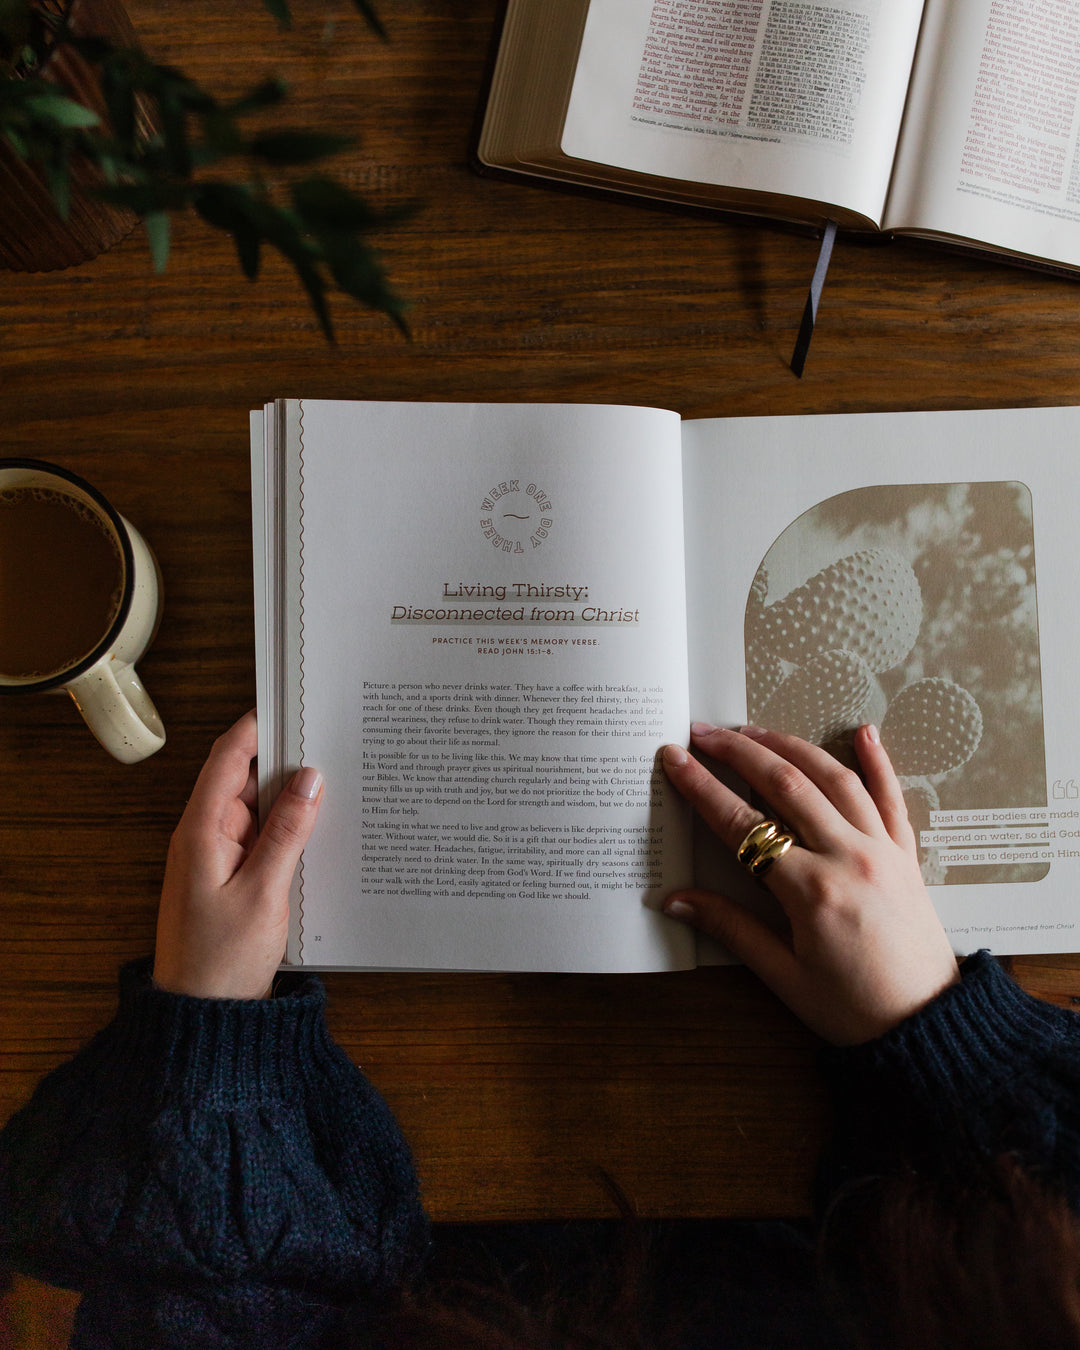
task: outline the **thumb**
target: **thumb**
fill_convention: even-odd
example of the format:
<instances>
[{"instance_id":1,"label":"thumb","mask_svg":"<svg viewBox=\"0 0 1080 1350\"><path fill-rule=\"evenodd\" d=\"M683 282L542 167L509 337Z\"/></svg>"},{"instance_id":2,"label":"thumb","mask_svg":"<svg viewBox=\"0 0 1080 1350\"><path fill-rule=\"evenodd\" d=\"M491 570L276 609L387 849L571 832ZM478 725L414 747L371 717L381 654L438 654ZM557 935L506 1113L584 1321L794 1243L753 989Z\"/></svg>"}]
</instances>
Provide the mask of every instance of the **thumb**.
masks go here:
<instances>
[{"instance_id":1,"label":"thumb","mask_svg":"<svg viewBox=\"0 0 1080 1350\"><path fill-rule=\"evenodd\" d=\"M262 886L288 888L302 853L312 833L322 798L323 776L311 767L299 769L277 798L244 865L244 871Z\"/></svg>"},{"instance_id":2,"label":"thumb","mask_svg":"<svg viewBox=\"0 0 1080 1350\"><path fill-rule=\"evenodd\" d=\"M784 940L767 924L743 905L720 894L702 890L688 890L674 893L665 903L665 910L670 916L684 921L717 940L777 993L787 988L796 973L796 964L793 952Z\"/></svg>"}]
</instances>

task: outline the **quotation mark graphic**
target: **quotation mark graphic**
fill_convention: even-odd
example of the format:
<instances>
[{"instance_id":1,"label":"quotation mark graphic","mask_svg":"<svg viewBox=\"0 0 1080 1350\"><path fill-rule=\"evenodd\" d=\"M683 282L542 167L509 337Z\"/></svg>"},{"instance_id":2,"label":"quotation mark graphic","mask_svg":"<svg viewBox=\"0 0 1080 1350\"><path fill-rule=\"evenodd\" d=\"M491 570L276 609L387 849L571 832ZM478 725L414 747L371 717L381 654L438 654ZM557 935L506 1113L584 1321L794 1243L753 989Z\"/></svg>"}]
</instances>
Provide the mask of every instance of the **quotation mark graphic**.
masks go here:
<instances>
[{"instance_id":1,"label":"quotation mark graphic","mask_svg":"<svg viewBox=\"0 0 1080 1350\"><path fill-rule=\"evenodd\" d=\"M1078 787L1076 780L1071 779L1065 784L1059 779L1053 783L1052 793L1054 800L1071 799L1075 799L1080 797L1080 787Z\"/></svg>"}]
</instances>

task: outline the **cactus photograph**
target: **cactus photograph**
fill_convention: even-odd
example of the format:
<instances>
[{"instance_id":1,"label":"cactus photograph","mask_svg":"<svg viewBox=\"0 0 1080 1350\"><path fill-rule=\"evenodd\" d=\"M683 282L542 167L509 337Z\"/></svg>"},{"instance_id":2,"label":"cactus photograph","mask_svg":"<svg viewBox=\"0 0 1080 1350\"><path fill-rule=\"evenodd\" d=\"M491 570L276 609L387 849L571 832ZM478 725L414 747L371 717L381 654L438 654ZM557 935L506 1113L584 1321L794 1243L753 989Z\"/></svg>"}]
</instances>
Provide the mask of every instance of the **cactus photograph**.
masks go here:
<instances>
[{"instance_id":1,"label":"cactus photograph","mask_svg":"<svg viewBox=\"0 0 1080 1350\"><path fill-rule=\"evenodd\" d=\"M748 719L811 740L854 767L851 739L855 728L868 721L877 724L901 780L917 837L935 810L998 810L1045 805L1046 790L1032 508L1029 490L1020 482L870 486L834 496L803 513L773 542L759 568L746 603L744 636ZM920 861L927 884L1030 881L1045 876L1046 864L1020 862L944 867L936 850L920 845Z\"/></svg>"}]
</instances>

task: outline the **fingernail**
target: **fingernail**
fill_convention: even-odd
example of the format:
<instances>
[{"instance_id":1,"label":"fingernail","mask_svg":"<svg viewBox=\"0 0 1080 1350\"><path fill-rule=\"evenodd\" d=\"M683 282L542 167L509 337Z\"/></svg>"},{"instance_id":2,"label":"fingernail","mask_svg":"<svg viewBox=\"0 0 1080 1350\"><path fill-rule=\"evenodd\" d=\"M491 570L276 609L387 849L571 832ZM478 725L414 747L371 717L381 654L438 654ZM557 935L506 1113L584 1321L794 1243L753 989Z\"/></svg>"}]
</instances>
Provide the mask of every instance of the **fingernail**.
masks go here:
<instances>
[{"instance_id":1,"label":"fingernail","mask_svg":"<svg viewBox=\"0 0 1080 1350\"><path fill-rule=\"evenodd\" d=\"M294 775L289 784L289 790L300 798L310 801L315 799L318 795L323 783L323 777L317 770L311 767L303 767Z\"/></svg>"},{"instance_id":2,"label":"fingernail","mask_svg":"<svg viewBox=\"0 0 1080 1350\"><path fill-rule=\"evenodd\" d=\"M670 744L663 747L662 753L664 762L673 766L681 766L686 764L689 758L686 750L678 744Z\"/></svg>"},{"instance_id":3,"label":"fingernail","mask_svg":"<svg viewBox=\"0 0 1080 1350\"><path fill-rule=\"evenodd\" d=\"M665 903L664 909L666 914L674 918L684 920L694 919L695 911L692 905L682 898L674 898Z\"/></svg>"},{"instance_id":4,"label":"fingernail","mask_svg":"<svg viewBox=\"0 0 1080 1350\"><path fill-rule=\"evenodd\" d=\"M873 724L866 724L866 735L871 742L876 745L880 745L880 736L878 728Z\"/></svg>"},{"instance_id":5,"label":"fingernail","mask_svg":"<svg viewBox=\"0 0 1080 1350\"><path fill-rule=\"evenodd\" d=\"M708 722L701 721L697 721L691 724L691 732L695 735L703 736L711 733L716 730L715 725Z\"/></svg>"},{"instance_id":6,"label":"fingernail","mask_svg":"<svg viewBox=\"0 0 1080 1350\"><path fill-rule=\"evenodd\" d=\"M743 735L753 739L759 739L767 735L767 730L759 726L753 724L749 724L741 727L739 732Z\"/></svg>"}]
</instances>

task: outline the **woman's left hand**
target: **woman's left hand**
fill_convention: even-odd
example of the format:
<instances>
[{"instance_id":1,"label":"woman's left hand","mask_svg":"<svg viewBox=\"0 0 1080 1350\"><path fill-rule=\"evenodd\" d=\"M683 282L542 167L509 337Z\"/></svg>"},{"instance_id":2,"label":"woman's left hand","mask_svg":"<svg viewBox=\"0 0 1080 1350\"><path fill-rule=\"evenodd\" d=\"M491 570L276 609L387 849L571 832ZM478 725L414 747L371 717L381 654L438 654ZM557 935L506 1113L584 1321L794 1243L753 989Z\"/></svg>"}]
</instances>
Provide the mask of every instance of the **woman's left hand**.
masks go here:
<instances>
[{"instance_id":1,"label":"woman's left hand","mask_svg":"<svg viewBox=\"0 0 1080 1350\"><path fill-rule=\"evenodd\" d=\"M698 724L692 729L694 744L714 760L730 767L764 800L797 842L762 874L790 921L790 938L783 937L733 899L701 890L678 892L667 898L666 911L714 936L768 984L809 1027L834 1044L856 1044L883 1034L959 978L957 962L923 883L902 791L874 728L860 727L854 742L863 778L821 749L792 736L746 727L740 732ZM764 817L679 746L667 746L662 759L668 777L733 852Z\"/></svg>"}]
</instances>

